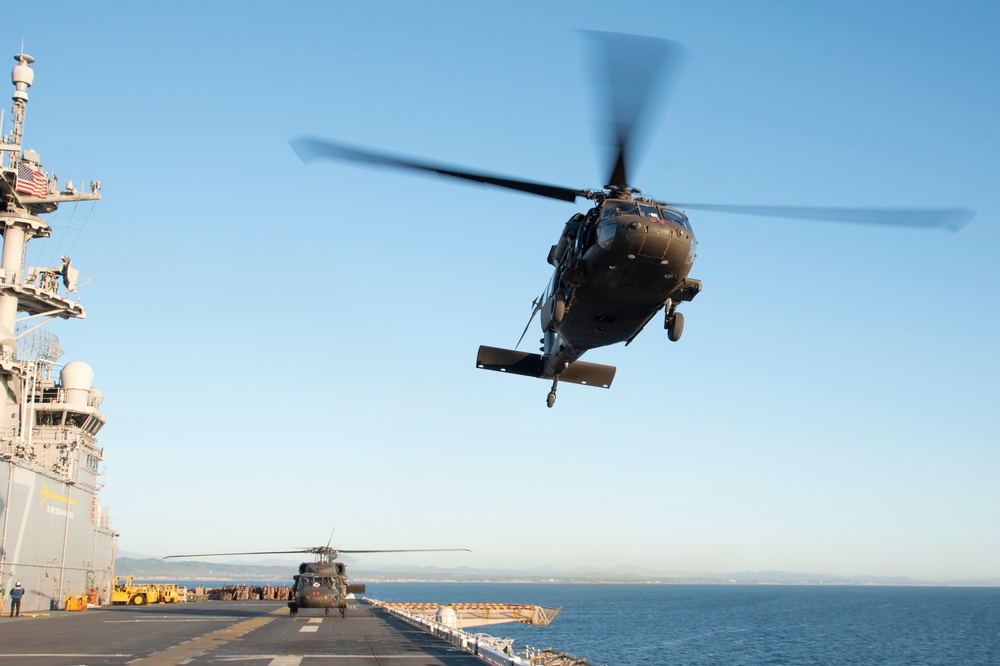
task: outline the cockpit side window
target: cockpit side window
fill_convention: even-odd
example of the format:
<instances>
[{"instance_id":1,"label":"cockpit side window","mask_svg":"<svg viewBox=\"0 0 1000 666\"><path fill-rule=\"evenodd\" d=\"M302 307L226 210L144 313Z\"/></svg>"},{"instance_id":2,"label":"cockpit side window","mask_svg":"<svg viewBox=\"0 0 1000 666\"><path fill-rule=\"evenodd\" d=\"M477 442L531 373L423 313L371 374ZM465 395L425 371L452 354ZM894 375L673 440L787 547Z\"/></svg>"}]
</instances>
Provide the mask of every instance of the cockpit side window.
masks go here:
<instances>
[{"instance_id":1,"label":"cockpit side window","mask_svg":"<svg viewBox=\"0 0 1000 666\"><path fill-rule=\"evenodd\" d=\"M670 209L661 207L660 212L664 219L668 219L680 224L685 227L688 231L692 231L690 224L687 218L679 213Z\"/></svg>"}]
</instances>

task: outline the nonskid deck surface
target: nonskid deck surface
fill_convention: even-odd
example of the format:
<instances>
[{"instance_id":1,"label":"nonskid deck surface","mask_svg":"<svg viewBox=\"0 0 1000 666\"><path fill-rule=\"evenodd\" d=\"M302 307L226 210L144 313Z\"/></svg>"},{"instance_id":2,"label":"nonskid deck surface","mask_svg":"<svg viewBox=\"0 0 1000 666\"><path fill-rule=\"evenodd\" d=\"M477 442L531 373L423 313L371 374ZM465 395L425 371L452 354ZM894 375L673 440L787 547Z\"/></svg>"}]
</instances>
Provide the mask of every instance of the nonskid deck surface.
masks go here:
<instances>
[{"instance_id":1,"label":"nonskid deck surface","mask_svg":"<svg viewBox=\"0 0 1000 666\"><path fill-rule=\"evenodd\" d=\"M0 618L0 633L5 647L0 653L0 664L15 663L31 666L121 665L156 666L195 664L274 666L480 666L483 662L444 641L412 627L378 609L352 601L346 620L337 612L326 617L321 610L303 610L292 620L283 602L255 602L214 602L160 605L141 607L119 606L76 612L54 612L42 617Z\"/></svg>"}]
</instances>

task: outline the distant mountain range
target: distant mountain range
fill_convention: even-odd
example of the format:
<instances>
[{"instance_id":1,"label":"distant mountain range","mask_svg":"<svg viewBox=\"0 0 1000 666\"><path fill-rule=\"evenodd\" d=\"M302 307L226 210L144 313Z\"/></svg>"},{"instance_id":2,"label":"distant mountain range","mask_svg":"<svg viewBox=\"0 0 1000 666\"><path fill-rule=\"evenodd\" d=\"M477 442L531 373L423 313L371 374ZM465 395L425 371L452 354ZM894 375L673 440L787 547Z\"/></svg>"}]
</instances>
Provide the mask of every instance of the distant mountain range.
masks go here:
<instances>
[{"instance_id":1,"label":"distant mountain range","mask_svg":"<svg viewBox=\"0 0 1000 666\"><path fill-rule=\"evenodd\" d=\"M468 567L446 568L425 566L350 564L352 579L362 582L408 581L501 582L622 583L836 585L939 585L1000 586L1000 578L935 581L927 581L906 577L880 576L845 576L775 571L695 574L660 572L634 566L565 568L542 566L529 569L477 569ZM185 560L166 560L122 552L116 563L116 574L151 580L259 582L263 583L290 582L298 567L298 561L268 560L258 564L227 563Z\"/></svg>"}]
</instances>

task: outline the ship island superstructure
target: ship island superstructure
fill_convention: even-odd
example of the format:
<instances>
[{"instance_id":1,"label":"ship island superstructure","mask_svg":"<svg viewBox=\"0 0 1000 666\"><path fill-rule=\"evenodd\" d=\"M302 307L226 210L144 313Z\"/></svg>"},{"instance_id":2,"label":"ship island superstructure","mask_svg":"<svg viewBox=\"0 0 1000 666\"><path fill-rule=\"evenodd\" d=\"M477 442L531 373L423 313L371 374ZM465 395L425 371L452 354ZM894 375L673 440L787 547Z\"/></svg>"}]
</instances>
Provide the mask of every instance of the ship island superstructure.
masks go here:
<instances>
[{"instance_id":1,"label":"ship island superstructure","mask_svg":"<svg viewBox=\"0 0 1000 666\"><path fill-rule=\"evenodd\" d=\"M83 319L86 315L77 295L80 274L66 255L53 266L26 266L28 242L51 236L52 229L41 216L55 211L63 203L100 200L100 183L95 181L82 192L69 182L63 187L45 172L38 152L23 148L24 121L29 88L33 82L32 57L19 52L12 74L13 102L10 132L0 137L0 230L4 236L0 267L0 429L0 583L6 611L9 591L18 580L26 590L21 611L62 609L67 596L87 595L92 603L108 602L119 536L112 529L108 512L99 502L104 451L97 445L97 435L106 422L100 410L103 394L93 384L94 372L82 360L59 364L62 353L57 337L40 328L55 318Z\"/></svg>"}]
</instances>

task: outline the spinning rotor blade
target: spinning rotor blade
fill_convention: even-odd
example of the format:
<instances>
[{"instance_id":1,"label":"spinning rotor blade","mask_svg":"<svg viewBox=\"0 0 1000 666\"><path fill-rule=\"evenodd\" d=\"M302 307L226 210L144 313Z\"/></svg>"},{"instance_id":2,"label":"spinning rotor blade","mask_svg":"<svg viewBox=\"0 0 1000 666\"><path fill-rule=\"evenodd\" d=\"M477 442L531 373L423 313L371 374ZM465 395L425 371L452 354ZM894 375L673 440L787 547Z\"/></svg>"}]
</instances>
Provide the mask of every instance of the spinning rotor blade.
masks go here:
<instances>
[{"instance_id":1,"label":"spinning rotor blade","mask_svg":"<svg viewBox=\"0 0 1000 666\"><path fill-rule=\"evenodd\" d=\"M186 554L165 556L163 559L173 558L192 557L223 556L238 555L252 555L275 554L297 554L314 552L311 549L301 550L271 551L234 552L220 553Z\"/></svg>"},{"instance_id":2,"label":"spinning rotor blade","mask_svg":"<svg viewBox=\"0 0 1000 666\"><path fill-rule=\"evenodd\" d=\"M461 548L451 548L447 549L396 549L364 550L339 550L340 553L355 554L386 553L413 552L457 552L461 551L466 552L473 552L469 549Z\"/></svg>"},{"instance_id":3,"label":"spinning rotor blade","mask_svg":"<svg viewBox=\"0 0 1000 666\"><path fill-rule=\"evenodd\" d=\"M610 104L608 123L610 131L610 144L615 151L607 187L617 189L628 189L628 173L636 134L653 105L656 96L666 92L672 84L675 73L683 57L683 50L678 44L664 39L614 33L587 31L593 41L598 60L605 70L597 82L599 88L607 88L604 93Z\"/></svg>"},{"instance_id":4,"label":"spinning rotor blade","mask_svg":"<svg viewBox=\"0 0 1000 666\"><path fill-rule=\"evenodd\" d=\"M953 232L960 230L976 215L976 211L965 209L947 209L841 208L752 205L673 204L669 206L684 210L688 209L747 215L793 219L923 228L944 228Z\"/></svg>"},{"instance_id":5,"label":"spinning rotor blade","mask_svg":"<svg viewBox=\"0 0 1000 666\"><path fill-rule=\"evenodd\" d=\"M528 181L504 178L498 176L468 171L444 165L438 165L347 146L316 138L304 137L290 141L290 145L304 163L320 158L327 158L365 163L401 169L429 172L445 176L486 184L568 202L574 202L579 197L591 197L591 192Z\"/></svg>"}]
</instances>

